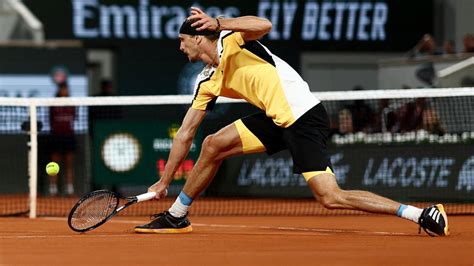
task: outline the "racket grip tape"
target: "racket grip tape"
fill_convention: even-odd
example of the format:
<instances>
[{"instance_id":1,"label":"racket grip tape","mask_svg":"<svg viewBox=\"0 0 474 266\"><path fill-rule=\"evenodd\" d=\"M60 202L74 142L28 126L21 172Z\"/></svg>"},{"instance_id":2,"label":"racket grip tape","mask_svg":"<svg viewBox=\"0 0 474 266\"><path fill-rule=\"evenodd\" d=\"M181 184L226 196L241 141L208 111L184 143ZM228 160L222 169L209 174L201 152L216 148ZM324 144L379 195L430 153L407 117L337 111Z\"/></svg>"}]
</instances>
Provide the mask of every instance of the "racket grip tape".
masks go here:
<instances>
[{"instance_id":1,"label":"racket grip tape","mask_svg":"<svg viewBox=\"0 0 474 266\"><path fill-rule=\"evenodd\" d=\"M137 202L140 202L150 200L154 198L155 198L156 194L156 192L149 192L147 193L146 193L136 196L137 200Z\"/></svg>"}]
</instances>

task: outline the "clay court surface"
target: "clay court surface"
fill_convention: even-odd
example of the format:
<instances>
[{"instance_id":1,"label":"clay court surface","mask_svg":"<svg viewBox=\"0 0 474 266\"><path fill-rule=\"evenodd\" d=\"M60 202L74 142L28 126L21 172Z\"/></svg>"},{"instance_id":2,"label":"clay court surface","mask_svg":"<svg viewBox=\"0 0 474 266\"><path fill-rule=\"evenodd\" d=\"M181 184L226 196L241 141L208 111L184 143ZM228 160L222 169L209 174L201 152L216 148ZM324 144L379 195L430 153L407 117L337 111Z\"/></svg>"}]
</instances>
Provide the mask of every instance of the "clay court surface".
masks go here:
<instances>
[{"instance_id":1,"label":"clay court surface","mask_svg":"<svg viewBox=\"0 0 474 266\"><path fill-rule=\"evenodd\" d=\"M387 216L323 216L301 217L207 217L197 216L191 218L194 230L191 234L160 235L136 234L131 231L135 225L147 222L147 217L116 217L100 228L84 234L75 233L69 229L65 218L41 218L37 219L17 218L0 218L0 265L203 265L431 265L474 265L474 216L450 216L451 237L433 238L425 234L419 235L417 225L401 219Z\"/></svg>"}]
</instances>

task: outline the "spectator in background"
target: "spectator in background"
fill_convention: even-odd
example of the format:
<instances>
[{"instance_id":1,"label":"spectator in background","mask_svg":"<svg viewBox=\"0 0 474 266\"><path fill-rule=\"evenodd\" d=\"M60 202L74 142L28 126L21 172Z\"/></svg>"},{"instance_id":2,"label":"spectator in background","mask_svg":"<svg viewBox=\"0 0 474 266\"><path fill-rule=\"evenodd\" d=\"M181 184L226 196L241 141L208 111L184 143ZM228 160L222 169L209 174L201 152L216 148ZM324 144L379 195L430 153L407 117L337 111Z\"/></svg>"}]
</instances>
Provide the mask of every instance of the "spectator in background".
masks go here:
<instances>
[{"instance_id":1,"label":"spectator in background","mask_svg":"<svg viewBox=\"0 0 474 266\"><path fill-rule=\"evenodd\" d=\"M474 34L465 34L463 40L464 48L463 52L466 53L474 53Z\"/></svg>"},{"instance_id":2,"label":"spectator in background","mask_svg":"<svg viewBox=\"0 0 474 266\"><path fill-rule=\"evenodd\" d=\"M443 44L443 50L444 54L448 55L450 54L454 54L456 53L455 46L455 42L452 40L446 40Z\"/></svg>"},{"instance_id":3,"label":"spectator in background","mask_svg":"<svg viewBox=\"0 0 474 266\"><path fill-rule=\"evenodd\" d=\"M415 47L410 50L407 55L409 58L413 58L422 56L437 55L442 54L442 52L437 48L435 40L430 34L425 34L422 38L415 46Z\"/></svg>"},{"instance_id":4,"label":"spectator in background","mask_svg":"<svg viewBox=\"0 0 474 266\"><path fill-rule=\"evenodd\" d=\"M398 117L400 129L399 132L402 133L410 132L420 130L422 129L427 131L428 133L433 134L441 135L445 132L441 125L439 118L436 112L427 102L425 98L418 98L413 101L407 103L400 107L398 111Z\"/></svg>"},{"instance_id":5,"label":"spectator in background","mask_svg":"<svg viewBox=\"0 0 474 266\"><path fill-rule=\"evenodd\" d=\"M403 133L417 130L422 128L423 111L424 111L426 104L425 98L418 98L413 102L409 102L400 107L398 111L398 119L400 126L400 133Z\"/></svg>"},{"instance_id":6,"label":"spectator in background","mask_svg":"<svg viewBox=\"0 0 474 266\"><path fill-rule=\"evenodd\" d=\"M435 55L439 55L444 52L437 48L435 40L431 34L425 34L417 44L406 54L410 58L415 58L419 57ZM430 86L434 86L434 78L435 76L433 64L432 62L424 62L415 70L415 74L417 77L419 79Z\"/></svg>"},{"instance_id":7,"label":"spectator in background","mask_svg":"<svg viewBox=\"0 0 474 266\"><path fill-rule=\"evenodd\" d=\"M396 131L395 126L397 124L397 120L396 115L394 111L390 106L390 104L389 99L380 99L378 103L378 109L376 113L374 114L373 127L373 132L394 132Z\"/></svg>"},{"instance_id":8,"label":"spectator in background","mask_svg":"<svg viewBox=\"0 0 474 266\"><path fill-rule=\"evenodd\" d=\"M430 108L427 108L423 111L422 116L422 129L423 129L432 134L443 135L445 132L441 125L437 114L434 109Z\"/></svg>"},{"instance_id":9,"label":"spectator in background","mask_svg":"<svg viewBox=\"0 0 474 266\"><path fill-rule=\"evenodd\" d=\"M338 133L342 135L352 133L354 133L353 122L352 115L349 109L343 109L339 111L339 131Z\"/></svg>"},{"instance_id":10,"label":"spectator in background","mask_svg":"<svg viewBox=\"0 0 474 266\"><path fill-rule=\"evenodd\" d=\"M373 112L371 107L362 100L355 100L352 104L347 107L351 113L352 117L353 132L364 132L368 133L371 131L371 127L373 120ZM362 86L357 86L352 90L359 91L363 90Z\"/></svg>"},{"instance_id":11,"label":"spectator in background","mask_svg":"<svg viewBox=\"0 0 474 266\"><path fill-rule=\"evenodd\" d=\"M51 156L51 160L60 164L63 171L60 172L65 173L64 192L67 195L74 195L74 190L73 182L74 180L74 153L76 149L76 142L74 134L74 122L76 115L76 111L75 107L69 106L52 106L49 110L49 114L51 131L50 146ZM55 195L58 193L58 176L49 176L49 195ZM57 97L69 97L69 88L67 82L63 82L58 85Z\"/></svg>"}]
</instances>

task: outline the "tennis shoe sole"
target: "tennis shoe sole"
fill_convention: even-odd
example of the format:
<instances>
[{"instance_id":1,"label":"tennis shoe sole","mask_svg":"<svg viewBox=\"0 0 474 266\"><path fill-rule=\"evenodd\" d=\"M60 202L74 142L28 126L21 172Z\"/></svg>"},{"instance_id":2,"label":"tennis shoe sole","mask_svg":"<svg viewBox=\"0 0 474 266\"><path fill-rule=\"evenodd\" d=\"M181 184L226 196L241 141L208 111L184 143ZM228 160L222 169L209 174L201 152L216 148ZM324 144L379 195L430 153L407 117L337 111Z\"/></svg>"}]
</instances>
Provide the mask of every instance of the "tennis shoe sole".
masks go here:
<instances>
[{"instance_id":1,"label":"tennis shoe sole","mask_svg":"<svg viewBox=\"0 0 474 266\"><path fill-rule=\"evenodd\" d=\"M184 233L188 233L192 232L192 227L191 225L183 228L163 228L159 229L143 228L135 228L135 232L138 233L158 234L173 234Z\"/></svg>"}]
</instances>

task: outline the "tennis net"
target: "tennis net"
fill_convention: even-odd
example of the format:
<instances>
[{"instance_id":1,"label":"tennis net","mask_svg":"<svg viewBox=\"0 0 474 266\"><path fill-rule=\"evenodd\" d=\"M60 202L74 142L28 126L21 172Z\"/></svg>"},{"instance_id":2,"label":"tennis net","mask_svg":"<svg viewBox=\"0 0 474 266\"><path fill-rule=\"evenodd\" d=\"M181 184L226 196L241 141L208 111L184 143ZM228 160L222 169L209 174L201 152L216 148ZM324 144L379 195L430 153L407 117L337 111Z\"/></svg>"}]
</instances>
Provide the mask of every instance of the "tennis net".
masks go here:
<instances>
[{"instance_id":1,"label":"tennis net","mask_svg":"<svg viewBox=\"0 0 474 266\"><path fill-rule=\"evenodd\" d=\"M144 193L148 186L155 182L164 168L173 139L192 99L192 95L178 96L138 96L30 99L0 98L0 151L2 171L0 189L0 215L65 216L79 196L96 189L110 189L126 196ZM331 134L328 150L338 182L343 189L367 190L397 200L423 206L439 202L446 203L449 214L474 214L474 88L424 89L324 92L314 92L326 107L331 123ZM360 214L360 212L325 209L315 202L302 176L292 173L293 162L288 152L283 151L272 156L257 154L235 157L225 161L210 186L193 205L192 215L315 215ZM259 111L245 102L220 99L213 111L209 113L197 134L188 156L176 173L167 199L139 204L126 211L124 215L148 215L168 208L183 185L198 157L202 139L241 117ZM49 161L57 161L62 169L57 177L47 176L44 168Z\"/></svg>"}]
</instances>

